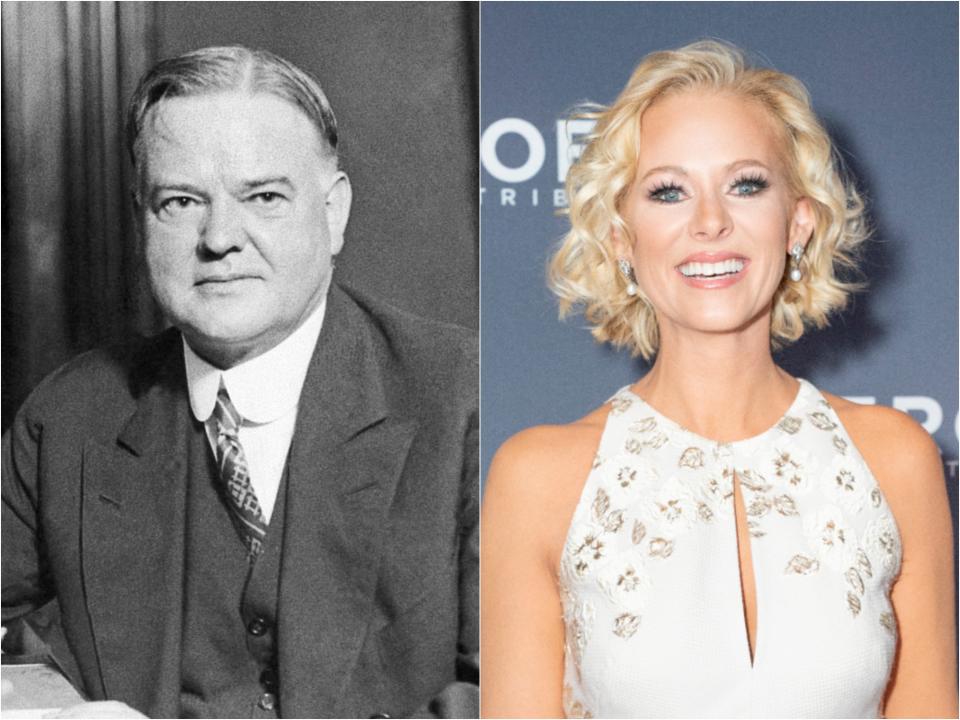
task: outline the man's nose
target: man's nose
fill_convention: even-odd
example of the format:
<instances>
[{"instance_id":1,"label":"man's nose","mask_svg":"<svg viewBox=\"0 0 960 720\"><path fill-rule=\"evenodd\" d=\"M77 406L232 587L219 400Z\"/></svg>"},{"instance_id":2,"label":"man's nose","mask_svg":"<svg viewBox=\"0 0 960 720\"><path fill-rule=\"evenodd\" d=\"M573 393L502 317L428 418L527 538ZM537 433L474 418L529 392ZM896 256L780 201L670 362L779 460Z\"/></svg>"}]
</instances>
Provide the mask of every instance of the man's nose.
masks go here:
<instances>
[{"instance_id":1,"label":"man's nose","mask_svg":"<svg viewBox=\"0 0 960 720\"><path fill-rule=\"evenodd\" d=\"M233 251L241 250L247 242L248 238L242 222L242 215L239 207L231 201L214 201L209 202L203 224L200 229L199 245L201 250L214 255L223 255Z\"/></svg>"},{"instance_id":2,"label":"man's nose","mask_svg":"<svg viewBox=\"0 0 960 720\"><path fill-rule=\"evenodd\" d=\"M714 240L723 238L729 235L733 228L732 219L722 198L713 193L702 193L695 201L695 212L691 220L690 229L691 235L697 239Z\"/></svg>"}]
</instances>

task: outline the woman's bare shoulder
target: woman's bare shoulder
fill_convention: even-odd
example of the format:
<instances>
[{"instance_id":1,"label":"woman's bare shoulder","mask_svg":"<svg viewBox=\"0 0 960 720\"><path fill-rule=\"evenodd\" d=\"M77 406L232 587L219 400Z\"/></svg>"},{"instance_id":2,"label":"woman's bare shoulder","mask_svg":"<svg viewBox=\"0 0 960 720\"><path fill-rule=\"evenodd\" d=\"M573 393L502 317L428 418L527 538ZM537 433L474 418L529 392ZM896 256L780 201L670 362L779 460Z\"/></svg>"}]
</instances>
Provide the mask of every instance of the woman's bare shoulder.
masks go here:
<instances>
[{"instance_id":1,"label":"woman's bare shoulder","mask_svg":"<svg viewBox=\"0 0 960 720\"><path fill-rule=\"evenodd\" d=\"M535 426L522 431L511 437L499 448L491 464L484 490L484 527L523 526L524 535L538 545L550 567L555 567L562 547L568 525L578 501L598 447L610 405L604 405L578 420L568 424Z\"/></svg>"},{"instance_id":2,"label":"woman's bare shoulder","mask_svg":"<svg viewBox=\"0 0 960 720\"><path fill-rule=\"evenodd\" d=\"M928 432L915 420L906 413L885 406L860 404L826 393L822 393L837 413L850 437L871 470L899 520L898 508L904 508L920 496L941 496L944 492L941 456L937 445Z\"/></svg>"},{"instance_id":3,"label":"woman's bare shoulder","mask_svg":"<svg viewBox=\"0 0 960 720\"><path fill-rule=\"evenodd\" d=\"M541 484L554 485L557 479L570 475L576 466L589 467L598 446L609 410L609 405L604 405L572 423L553 425L539 425L524 430L509 438L498 450L494 457L488 482L503 482L528 486L531 491Z\"/></svg>"}]
</instances>

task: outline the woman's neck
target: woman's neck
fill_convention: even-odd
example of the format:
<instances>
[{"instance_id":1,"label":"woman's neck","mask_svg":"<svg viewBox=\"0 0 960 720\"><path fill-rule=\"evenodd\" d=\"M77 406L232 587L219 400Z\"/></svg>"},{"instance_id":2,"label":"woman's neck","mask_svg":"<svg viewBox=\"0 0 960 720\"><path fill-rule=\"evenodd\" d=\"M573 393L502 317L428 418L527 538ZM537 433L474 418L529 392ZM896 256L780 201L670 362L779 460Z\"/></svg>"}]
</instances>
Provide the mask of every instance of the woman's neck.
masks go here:
<instances>
[{"instance_id":1,"label":"woman's neck","mask_svg":"<svg viewBox=\"0 0 960 720\"><path fill-rule=\"evenodd\" d=\"M662 327L660 347L653 369L633 386L638 394L661 413L699 435L722 441L731 441L753 436L766 430L778 420L796 396L797 382L774 364L770 348L768 322L761 321L735 333L709 333Z\"/></svg>"}]
</instances>

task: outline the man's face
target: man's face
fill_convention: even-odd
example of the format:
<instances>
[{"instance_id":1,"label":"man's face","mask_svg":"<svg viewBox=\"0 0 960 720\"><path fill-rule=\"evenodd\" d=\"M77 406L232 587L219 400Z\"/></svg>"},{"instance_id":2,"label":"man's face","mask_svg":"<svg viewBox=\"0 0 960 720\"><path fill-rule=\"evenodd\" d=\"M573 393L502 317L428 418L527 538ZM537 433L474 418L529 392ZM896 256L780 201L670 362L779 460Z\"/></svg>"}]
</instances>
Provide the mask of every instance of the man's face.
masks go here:
<instances>
[{"instance_id":1,"label":"man's face","mask_svg":"<svg viewBox=\"0 0 960 720\"><path fill-rule=\"evenodd\" d=\"M141 138L138 216L152 289L167 317L181 330L193 349L217 366L229 367L271 349L296 329L320 303L329 286L333 257L340 251L351 201L348 179L322 151L322 141L314 125L296 106L270 94L225 93L163 100L150 110Z\"/></svg>"}]
</instances>

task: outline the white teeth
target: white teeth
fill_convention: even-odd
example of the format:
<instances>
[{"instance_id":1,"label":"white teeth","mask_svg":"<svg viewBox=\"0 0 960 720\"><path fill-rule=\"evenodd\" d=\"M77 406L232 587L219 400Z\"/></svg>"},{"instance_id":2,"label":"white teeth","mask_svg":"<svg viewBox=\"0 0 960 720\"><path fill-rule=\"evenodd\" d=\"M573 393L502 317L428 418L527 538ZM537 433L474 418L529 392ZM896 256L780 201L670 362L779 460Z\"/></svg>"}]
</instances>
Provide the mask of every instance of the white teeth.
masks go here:
<instances>
[{"instance_id":1,"label":"white teeth","mask_svg":"<svg viewBox=\"0 0 960 720\"><path fill-rule=\"evenodd\" d=\"M697 276L710 277L727 274L736 273L742 270L744 266L744 262L739 259L729 259L715 263L707 263L691 262L682 265L678 268L683 275L687 277Z\"/></svg>"}]
</instances>

